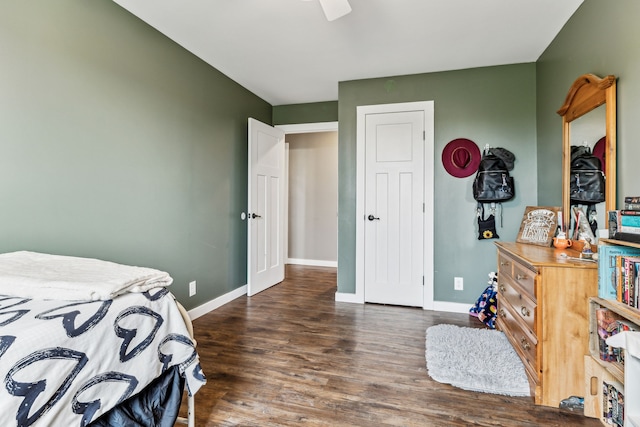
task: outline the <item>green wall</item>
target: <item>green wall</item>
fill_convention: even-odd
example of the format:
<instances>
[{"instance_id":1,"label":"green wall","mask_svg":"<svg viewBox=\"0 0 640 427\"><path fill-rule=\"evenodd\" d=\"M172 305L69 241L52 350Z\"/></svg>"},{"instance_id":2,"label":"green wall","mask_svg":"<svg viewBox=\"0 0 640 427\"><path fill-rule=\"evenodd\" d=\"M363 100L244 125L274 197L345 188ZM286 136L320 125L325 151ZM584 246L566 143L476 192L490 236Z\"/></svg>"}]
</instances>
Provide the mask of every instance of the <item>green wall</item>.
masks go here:
<instances>
[{"instance_id":1,"label":"green wall","mask_svg":"<svg viewBox=\"0 0 640 427\"><path fill-rule=\"evenodd\" d=\"M561 205L561 171L562 121L556 112L563 103L569 88L580 75L590 73L600 76L613 75L617 76L617 194L618 206L622 206L624 195L640 195L640 182L637 178L637 160L640 156L640 145L637 140L640 133L640 102L640 27L637 22L640 15L640 3L636 0L585 0L580 7L536 63L537 80L538 184L538 197L541 204Z\"/></svg>"},{"instance_id":2,"label":"green wall","mask_svg":"<svg viewBox=\"0 0 640 427\"><path fill-rule=\"evenodd\" d=\"M300 104L292 104L273 107L273 125L298 124L329 122L333 122L338 121L338 101L323 102Z\"/></svg>"},{"instance_id":3,"label":"green wall","mask_svg":"<svg viewBox=\"0 0 640 427\"><path fill-rule=\"evenodd\" d=\"M516 198L503 204L503 228L497 230L502 240L508 241L516 238L524 208L528 205L536 205L537 192L536 180L535 63L375 79L343 82L339 83L339 215L338 292L355 293L356 167L356 106L430 100L434 100L435 124L434 170L435 174L435 247L434 300L465 303L473 302L487 285L488 273L496 270L496 253L494 240L477 241L476 204L471 192L473 176L466 178L454 178L445 171L441 161L442 150L449 141L461 137L473 140L481 149L486 144L511 150L517 158L512 174L516 183ZM453 279L456 275L465 278L465 291L453 291Z\"/></svg>"},{"instance_id":4,"label":"green wall","mask_svg":"<svg viewBox=\"0 0 640 427\"><path fill-rule=\"evenodd\" d=\"M168 271L175 279L171 289L188 309L246 284L246 223L240 220L240 212L246 209L247 167L247 118L251 116L268 123L272 120L271 106L110 1L32 0L5 0L0 17L0 100L0 192L2 203L0 227L0 251L29 250L98 258L130 264L149 266ZM187 297L188 281L198 281L198 295Z\"/></svg>"}]
</instances>

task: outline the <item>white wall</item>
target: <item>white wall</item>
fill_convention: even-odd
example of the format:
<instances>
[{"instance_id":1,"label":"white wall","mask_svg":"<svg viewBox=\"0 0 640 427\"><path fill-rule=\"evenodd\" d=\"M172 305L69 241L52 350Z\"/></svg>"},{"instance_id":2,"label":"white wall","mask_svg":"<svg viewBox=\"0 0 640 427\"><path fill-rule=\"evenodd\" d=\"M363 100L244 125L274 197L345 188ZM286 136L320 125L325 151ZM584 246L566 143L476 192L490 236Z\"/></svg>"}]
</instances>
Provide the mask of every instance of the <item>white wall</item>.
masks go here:
<instances>
[{"instance_id":1,"label":"white wall","mask_svg":"<svg viewBox=\"0 0 640 427\"><path fill-rule=\"evenodd\" d=\"M288 257L291 263L318 265L337 265L337 243L338 139L338 132L316 132L318 133L286 134L286 141L289 145L289 226Z\"/></svg>"}]
</instances>

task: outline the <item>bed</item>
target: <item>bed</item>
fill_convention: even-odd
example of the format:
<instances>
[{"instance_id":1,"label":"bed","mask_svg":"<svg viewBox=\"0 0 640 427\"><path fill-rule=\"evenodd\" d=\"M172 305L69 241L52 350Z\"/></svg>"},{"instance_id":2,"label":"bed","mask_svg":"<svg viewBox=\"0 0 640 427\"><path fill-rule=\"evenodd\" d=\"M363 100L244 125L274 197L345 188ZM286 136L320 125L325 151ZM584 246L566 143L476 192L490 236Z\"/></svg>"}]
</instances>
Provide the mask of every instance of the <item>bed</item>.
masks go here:
<instances>
[{"instance_id":1,"label":"bed","mask_svg":"<svg viewBox=\"0 0 640 427\"><path fill-rule=\"evenodd\" d=\"M20 251L0 255L0 377L3 382L0 388L0 426L109 426L113 425L150 426L172 426L177 419L183 388L189 394L190 424L193 424L193 397L206 380L201 368L188 316L167 287L174 281L167 273L154 269L123 265L95 259L63 256Z\"/></svg>"}]
</instances>

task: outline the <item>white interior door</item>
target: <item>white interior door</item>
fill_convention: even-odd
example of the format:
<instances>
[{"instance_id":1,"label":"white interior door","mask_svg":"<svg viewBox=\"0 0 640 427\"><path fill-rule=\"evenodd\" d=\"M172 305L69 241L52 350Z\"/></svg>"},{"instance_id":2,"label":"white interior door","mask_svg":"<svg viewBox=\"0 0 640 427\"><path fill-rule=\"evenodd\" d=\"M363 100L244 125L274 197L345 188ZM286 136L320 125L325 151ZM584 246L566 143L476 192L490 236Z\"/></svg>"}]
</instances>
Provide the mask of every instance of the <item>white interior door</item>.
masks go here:
<instances>
[{"instance_id":1,"label":"white interior door","mask_svg":"<svg viewBox=\"0 0 640 427\"><path fill-rule=\"evenodd\" d=\"M364 258L365 301L370 302L423 307L424 284L424 211L425 123L423 111L402 111L386 113L367 114L365 118L365 161Z\"/></svg>"},{"instance_id":2,"label":"white interior door","mask_svg":"<svg viewBox=\"0 0 640 427\"><path fill-rule=\"evenodd\" d=\"M247 252L248 280L248 296L253 295L281 282L284 278L285 194L285 153L284 132L251 118L248 124L249 133L248 138L248 234Z\"/></svg>"}]
</instances>

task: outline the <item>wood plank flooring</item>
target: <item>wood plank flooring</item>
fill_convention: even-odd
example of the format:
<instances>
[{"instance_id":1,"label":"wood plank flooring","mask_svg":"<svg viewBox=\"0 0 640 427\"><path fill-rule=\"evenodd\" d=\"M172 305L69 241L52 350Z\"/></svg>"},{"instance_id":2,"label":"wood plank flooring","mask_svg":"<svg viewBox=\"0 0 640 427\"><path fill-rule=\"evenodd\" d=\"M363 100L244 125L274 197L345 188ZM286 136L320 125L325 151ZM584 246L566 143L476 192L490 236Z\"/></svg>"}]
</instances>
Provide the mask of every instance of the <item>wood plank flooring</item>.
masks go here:
<instances>
[{"instance_id":1,"label":"wood plank flooring","mask_svg":"<svg viewBox=\"0 0 640 427\"><path fill-rule=\"evenodd\" d=\"M532 398L517 398L465 391L430 380L425 365L425 330L434 324L447 323L462 326L483 327L478 320L467 315L427 311L421 309L368 304L335 303L336 270L331 268L287 266L286 281L252 297L242 297L194 321L194 330L203 369L209 381L196 396L196 426L203 426L496 426L598 426L600 422L568 411L532 405Z\"/></svg>"}]
</instances>

